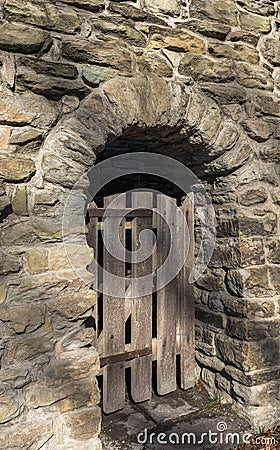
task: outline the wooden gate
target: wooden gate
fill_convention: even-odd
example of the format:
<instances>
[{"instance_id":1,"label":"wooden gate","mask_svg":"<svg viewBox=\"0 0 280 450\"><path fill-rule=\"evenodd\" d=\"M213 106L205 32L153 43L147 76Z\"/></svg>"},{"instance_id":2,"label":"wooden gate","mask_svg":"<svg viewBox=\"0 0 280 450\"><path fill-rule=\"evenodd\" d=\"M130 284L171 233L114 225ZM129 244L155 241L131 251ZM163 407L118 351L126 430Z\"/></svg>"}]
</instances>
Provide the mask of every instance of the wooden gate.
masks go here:
<instances>
[{"instance_id":1,"label":"wooden gate","mask_svg":"<svg viewBox=\"0 0 280 450\"><path fill-rule=\"evenodd\" d=\"M88 241L90 246L94 248L94 257L104 269L94 274L98 279L99 285L108 283L105 270L124 279L122 298L114 297L114 283L106 289L106 294L99 294L97 306L94 313L96 336L96 346L100 355L101 373L103 380L103 412L109 413L122 409L125 404L126 382L126 369L130 368L130 385L128 389L134 402L141 402L150 399L152 395L152 379L156 377L156 391L160 396L176 390L178 386L185 390L195 385L194 356L194 303L193 288L188 282L190 270L193 264L194 241L193 222L193 202L188 195L181 208L186 218L189 231L189 251L185 265L173 280L163 288L147 295L140 292L131 292L131 285L128 280L132 277L142 277L151 274L151 283L159 284L155 271L164 261L169 251L171 237L167 223L176 219L171 215L170 198L162 194L155 195L150 191L133 192L128 209L126 195L105 197L103 208L97 208L94 202L89 205L89 222ZM101 234L104 224L102 219L106 209L106 221L115 220L117 216L124 217L119 226L119 235L123 245L123 261L116 259L103 245ZM128 265L125 261L125 248L135 252L139 246L139 236L142 230L152 229L157 237L156 250L146 261ZM176 225L176 238L172 245L180 251L186 243L182 231L180 220ZM159 216L155 211L159 205L164 213L164 217ZM114 200L114 208L108 206Z\"/></svg>"}]
</instances>

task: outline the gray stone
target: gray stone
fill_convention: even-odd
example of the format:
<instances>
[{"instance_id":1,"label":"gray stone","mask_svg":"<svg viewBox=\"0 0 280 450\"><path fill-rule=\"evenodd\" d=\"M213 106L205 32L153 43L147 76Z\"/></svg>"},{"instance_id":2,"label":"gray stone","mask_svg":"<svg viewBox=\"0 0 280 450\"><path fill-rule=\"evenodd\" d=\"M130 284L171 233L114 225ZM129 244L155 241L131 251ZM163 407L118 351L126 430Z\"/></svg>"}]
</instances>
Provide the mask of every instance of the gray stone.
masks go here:
<instances>
[{"instance_id":1,"label":"gray stone","mask_svg":"<svg viewBox=\"0 0 280 450\"><path fill-rule=\"evenodd\" d=\"M6 22L1 21L0 24L0 49L7 51L16 52L20 52L25 54L38 52L42 48L48 37L48 33L44 31L38 30L25 25Z\"/></svg>"},{"instance_id":2,"label":"gray stone","mask_svg":"<svg viewBox=\"0 0 280 450\"><path fill-rule=\"evenodd\" d=\"M49 99L58 100L65 95L76 96L80 98L83 98L89 94L90 90L81 82L77 80L74 81L40 74L37 74L34 72L19 69L17 75L17 85L23 87L32 91L36 94L43 95Z\"/></svg>"},{"instance_id":3,"label":"gray stone","mask_svg":"<svg viewBox=\"0 0 280 450\"><path fill-rule=\"evenodd\" d=\"M265 59L275 66L280 66L280 48L279 39L268 38L266 39L265 39L261 47L261 52Z\"/></svg>"},{"instance_id":4,"label":"gray stone","mask_svg":"<svg viewBox=\"0 0 280 450\"><path fill-rule=\"evenodd\" d=\"M104 0L62 0L63 3L66 3L75 6L75 7L85 9L93 12L97 12L102 11L105 7Z\"/></svg>"},{"instance_id":5,"label":"gray stone","mask_svg":"<svg viewBox=\"0 0 280 450\"><path fill-rule=\"evenodd\" d=\"M16 273L20 271L21 266L19 257L10 253L4 252L0 252L0 275L6 275L10 273Z\"/></svg>"},{"instance_id":6,"label":"gray stone","mask_svg":"<svg viewBox=\"0 0 280 450\"><path fill-rule=\"evenodd\" d=\"M274 264L280 264L280 239L276 238L267 238L266 241L267 254L268 262Z\"/></svg>"},{"instance_id":7,"label":"gray stone","mask_svg":"<svg viewBox=\"0 0 280 450\"><path fill-rule=\"evenodd\" d=\"M43 241L54 242L61 239L61 224L59 220L36 218L37 219L20 218L1 225L0 241L1 245L9 246L12 245L37 244Z\"/></svg>"},{"instance_id":8,"label":"gray stone","mask_svg":"<svg viewBox=\"0 0 280 450\"><path fill-rule=\"evenodd\" d=\"M34 449L42 447L53 435L53 431L52 422L44 420L40 422L34 420L31 422L18 425L12 429L7 431L2 430L0 437L0 445L1 449L6 450L25 448Z\"/></svg>"},{"instance_id":9,"label":"gray stone","mask_svg":"<svg viewBox=\"0 0 280 450\"><path fill-rule=\"evenodd\" d=\"M148 76L152 73L157 76L168 77L173 77L173 69L171 65L162 57L156 52L152 51L147 51L140 56L137 60L138 67L140 72L144 75Z\"/></svg>"},{"instance_id":10,"label":"gray stone","mask_svg":"<svg viewBox=\"0 0 280 450\"><path fill-rule=\"evenodd\" d=\"M165 25L167 25L165 21L158 17L158 15L148 13L148 12L133 6L129 3L125 2L121 2L121 5L112 3L109 6L110 11L120 14L127 19L132 19L133 21L148 22L153 24L154 23Z\"/></svg>"},{"instance_id":11,"label":"gray stone","mask_svg":"<svg viewBox=\"0 0 280 450\"><path fill-rule=\"evenodd\" d=\"M206 48L205 43L202 39L191 34L185 32L181 30L172 31L169 29L165 29L157 27L151 27L149 37L149 46L155 49L159 49L164 48L168 50L173 51L184 52L198 55L206 53Z\"/></svg>"},{"instance_id":12,"label":"gray stone","mask_svg":"<svg viewBox=\"0 0 280 450\"><path fill-rule=\"evenodd\" d=\"M243 30L232 30L227 37L227 39L234 42L239 41L241 41L249 44L254 46L255 48L257 45L259 40L259 36L256 34L251 33Z\"/></svg>"},{"instance_id":13,"label":"gray stone","mask_svg":"<svg viewBox=\"0 0 280 450\"><path fill-rule=\"evenodd\" d=\"M239 198L240 203L245 206L249 206L260 203L264 203L267 200L268 196L267 190L265 189L266 188L261 186L257 188L252 188L247 190L240 195Z\"/></svg>"},{"instance_id":14,"label":"gray stone","mask_svg":"<svg viewBox=\"0 0 280 450\"><path fill-rule=\"evenodd\" d=\"M209 58L197 56L192 57L189 55L185 55L181 61L179 68L179 74L190 76L199 81L219 82L232 81L234 77L233 65L231 61L227 59L221 59L218 64Z\"/></svg>"},{"instance_id":15,"label":"gray stone","mask_svg":"<svg viewBox=\"0 0 280 450\"><path fill-rule=\"evenodd\" d=\"M235 270L237 269L229 270L226 277L226 284L228 289L231 294L236 295L240 297L246 296L255 297L261 297L267 295L271 289L269 285L268 272L266 266L261 266L263 267L250 268Z\"/></svg>"},{"instance_id":16,"label":"gray stone","mask_svg":"<svg viewBox=\"0 0 280 450\"><path fill-rule=\"evenodd\" d=\"M42 128L48 128L56 121L58 114L58 108L43 97L30 92L12 94L9 90L0 94L0 121L4 124L12 124L18 126L26 125L30 124L35 127Z\"/></svg>"},{"instance_id":17,"label":"gray stone","mask_svg":"<svg viewBox=\"0 0 280 450\"><path fill-rule=\"evenodd\" d=\"M141 47L146 46L146 36L140 32L135 29L133 22L123 19L119 17L101 17L99 18L93 19L90 21L94 29L101 33L105 35L112 35L125 40L127 43Z\"/></svg>"},{"instance_id":18,"label":"gray stone","mask_svg":"<svg viewBox=\"0 0 280 450\"><path fill-rule=\"evenodd\" d=\"M269 139L269 137L273 134L274 130L274 126L270 123L258 118L254 117L255 118L249 118L242 121L241 123L243 127L250 137L258 142L263 142Z\"/></svg>"},{"instance_id":19,"label":"gray stone","mask_svg":"<svg viewBox=\"0 0 280 450\"><path fill-rule=\"evenodd\" d=\"M265 69L261 67L252 66L246 63L236 63L236 71L238 82L243 86L251 88L266 89L273 89L273 84L270 72Z\"/></svg>"},{"instance_id":20,"label":"gray stone","mask_svg":"<svg viewBox=\"0 0 280 450\"><path fill-rule=\"evenodd\" d=\"M271 16L275 15L275 13L274 2L270 0L262 0L261 5L258 0L238 0L237 3L243 8L249 12L251 12L257 14L267 16Z\"/></svg>"},{"instance_id":21,"label":"gray stone","mask_svg":"<svg viewBox=\"0 0 280 450\"><path fill-rule=\"evenodd\" d=\"M99 434L101 425L101 412L99 407L92 407L90 408L81 408L77 411L75 411L64 414L65 418L64 417L65 423L70 432L71 437L75 440L81 441L85 441L92 438L97 436Z\"/></svg>"},{"instance_id":22,"label":"gray stone","mask_svg":"<svg viewBox=\"0 0 280 450\"><path fill-rule=\"evenodd\" d=\"M23 333L27 331L30 332L37 330L44 322L44 318L45 314L44 308L36 305L28 304L29 305L0 306L0 320L3 322L7 322L11 328L13 328L16 333Z\"/></svg>"},{"instance_id":23,"label":"gray stone","mask_svg":"<svg viewBox=\"0 0 280 450\"><path fill-rule=\"evenodd\" d=\"M101 83L113 78L117 73L117 71L108 67L96 66L84 66L83 68L82 75L84 82L89 85L93 87L96 87Z\"/></svg>"},{"instance_id":24,"label":"gray stone","mask_svg":"<svg viewBox=\"0 0 280 450\"><path fill-rule=\"evenodd\" d=\"M190 6L190 17L192 18L213 20L220 23L233 26L237 25L237 10L236 6L234 2L229 0L224 0L217 2L214 0L193 0Z\"/></svg>"},{"instance_id":25,"label":"gray stone","mask_svg":"<svg viewBox=\"0 0 280 450\"><path fill-rule=\"evenodd\" d=\"M217 58L225 58L232 59L236 61L240 60L252 64L258 64L259 60L259 53L253 48L244 44L239 43L235 43L231 45L227 44L229 43L210 42L208 45L209 54Z\"/></svg>"},{"instance_id":26,"label":"gray stone","mask_svg":"<svg viewBox=\"0 0 280 450\"><path fill-rule=\"evenodd\" d=\"M246 30L255 32L259 34L260 33L268 33L271 31L271 27L270 20L264 17L253 14L242 12L240 14L240 21L241 27L245 29Z\"/></svg>"},{"instance_id":27,"label":"gray stone","mask_svg":"<svg viewBox=\"0 0 280 450\"><path fill-rule=\"evenodd\" d=\"M196 319L204 323L208 324L217 328L225 328L226 321L226 317L223 315L214 313L207 308L197 307L196 308L195 313Z\"/></svg>"},{"instance_id":28,"label":"gray stone","mask_svg":"<svg viewBox=\"0 0 280 450\"><path fill-rule=\"evenodd\" d=\"M120 74L128 75L131 70L131 56L127 49L120 47L119 43L115 40L98 41L95 39L64 39L62 42L62 55L66 58L80 63L97 64L108 66L118 70Z\"/></svg>"},{"instance_id":29,"label":"gray stone","mask_svg":"<svg viewBox=\"0 0 280 450\"><path fill-rule=\"evenodd\" d=\"M150 11L154 13L158 13L159 12L173 16L176 16L180 14L180 4L179 0L143 0L144 6Z\"/></svg>"},{"instance_id":30,"label":"gray stone","mask_svg":"<svg viewBox=\"0 0 280 450\"><path fill-rule=\"evenodd\" d=\"M73 9L66 7L58 7L49 2L45 2L41 0L35 0L31 1L27 0L24 3L19 0L6 0L4 7L4 18L16 22L23 22L52 30L53 29L59 32L68 33L72 34L79 31L81 23L79 16Z\"/></svg>"},{"instance_id":31,"label":"gray stone","mask_svg":"<svg viewBox=\"0 0 280 450\"><path fill-rule=\"evenodd\" d=\"M241 104L245 102L247 98L247 93L244 87L238 86L234 84L222 84L208 83L203 85L202 83L201 88L206 94L214 99L219 103L224 104Z\"/></svg>"},{"instance_id":32,"label":"gray stone","mask_svg":"<svg viewBox=\"0 0 280 450\"><path fill-rule=\"evenodd\" d=\"M22 181L26 181L30 180L35 173L36 169L35 170L35 165L33 161L29 159L23 159L12 157L0 157L0 179L5 179L5 181L16 182Z\"/></svg>"},{"instance_id":33,"label":"gray stone","mask_svg":"<svg viewBox=\"0 0 280 450\"><path fill-rule=\"evenodd\" d=\"M220 22L216 22L205 19L206 20L201 20L191 19L188 23L188 28L193 31L198 32L205 36L222 40L224 40L227 36L231 29L231 27L227 25Z\"/></svg>"},{"instance_id":34,"label":"gray stone","mask_svg":"<svg viewBox=\"0 0 280 450\"><path fill-rule=\"evenodd\" d=\"M23 57L21 56L17 58L17 66L23 65L24 66L35 71L36 73L45 75L49 76L73 79L77 78L78 74L78 71L75 65L58 62L54 62L32 57Z\"/></svg>"}]
</instances>

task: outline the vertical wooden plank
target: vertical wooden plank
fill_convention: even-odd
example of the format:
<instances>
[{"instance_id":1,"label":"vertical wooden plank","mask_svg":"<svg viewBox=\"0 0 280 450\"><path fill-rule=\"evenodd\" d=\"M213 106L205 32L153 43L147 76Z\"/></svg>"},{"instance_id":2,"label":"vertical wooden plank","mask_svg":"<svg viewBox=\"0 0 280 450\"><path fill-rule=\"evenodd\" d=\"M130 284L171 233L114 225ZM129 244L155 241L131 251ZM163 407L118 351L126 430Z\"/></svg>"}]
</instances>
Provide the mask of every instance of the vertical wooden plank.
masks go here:
<instances>
[{"instance_id":1,"label":"vertical wooden plank","mask_svg":"<svg viewBox=\"0 0 280 450\"><path fill-rule=\"evenodd\" d=\"M143 295L143 291L134 287L132 291L133 298L132 303L132 350L140 350L152 346L152 284L153 280L152 273L152 250L153 244L152 239L147 239L143 244L151 256L144 261L132 265L132 278L140 278L150 274L150 279L147 284L150 285L151 294ZM152 354L147 356L133 360L131 364L131 396L136 403L150 399L152 394ZM139 238L140 233L144 230L152 230L152 216L150 217L137 217L133 219L132 226L132 252L138 251L141 245ZM137 207L153 209L153 192L132 192L132 208Z\"/></svg>"},{"instance_id":2,"label":"vertical wooden plank","mask_svg":"<svg viewBox=\"0 0 280 450\"><path fill-rule=\"evenodd\" d=\"M176 278L157 292L157 390L160 395L164 395L177 389L176 374L176 329L177 307L177 293L178 283ZM158 268L162 265L168 255L170 248L175 245L176 241L179 241L178 236L175 236L175 240L171 241L169 230L169 223L173 226L176 219L170 207L170 202L173 200L160 193L157 198L157 209L162 212L163 217L158 216L157 246L158 256ZM157 278L157 284L159 287L161 280L159 275Z\"/></svg>"},{"instance_id":3,"label":"vertical wooden plank","mask_svg":"<svg viewBox=\"0 0 280 450\"><path fill-rule=\"evenodd\" d=\"M189 232L189 243L186 242L187 236L184 236L184 244L185 248L189 244L189 249L185 264L180 273L179 279L180 287L179 316L180 342L180 355L181 389L187 389L194 386L196 382L195 377L195 311L194 292L193 285L189 283L189 278L194 262L194 217L193 194L189 194L181 207L185 216Z\"/></svg>"},{"instance_id":4,"label":"vertical wooden plank","mask_svg":"<svg viewBox=\"0 0 280 450\"><path fill-rule=\"evenodd\" d=\"M91 217L88 228L88 243L89 247L93 249L93 260L98 260L98 217ZM99 328L98 309L98 302L96 302L93 313L93 317L95 321L95 327L96 347L99 352L98 345ZM95 280L95 284L97 287L99 282L98 277L98 270L96 270L96 266L91 263L88 267L88 271L93 274ZM97 207L95 203L91 201L90 209L96 209Z\"/></svg>"},{"instance_id":5,"label":"vertical wooden plank","mask_svg":"<svg viewBox=\"0 0 280 450\"><path fill-rule=\"evenodd\" d=\"M103 281L104 285L109 287L111 296L103 294L103 356L107 356L114 355L125 352L125 304L124 300L125 296L125 262L114 258L104 246L104 270L114 274L123 279L123 283L121 297L114 297L114 284L112 283L108 286L109 280L105 271L103 274ZM125 404L125 369L124 362L120 362L104 367L103 376L103 409L105 413L110 413L123 408ZM119 230L120 239L125 243L125 224L123 219L118 231L114 225L114 237ZM114 208L125 208L125 195L116 200ZM104 206L107 207L114 196L106 197ZM105 220L114 224L117 219L113 217L109 217ZM125 248L123 248L123 258L125 254Z\"/></svg>"}]
</instances>

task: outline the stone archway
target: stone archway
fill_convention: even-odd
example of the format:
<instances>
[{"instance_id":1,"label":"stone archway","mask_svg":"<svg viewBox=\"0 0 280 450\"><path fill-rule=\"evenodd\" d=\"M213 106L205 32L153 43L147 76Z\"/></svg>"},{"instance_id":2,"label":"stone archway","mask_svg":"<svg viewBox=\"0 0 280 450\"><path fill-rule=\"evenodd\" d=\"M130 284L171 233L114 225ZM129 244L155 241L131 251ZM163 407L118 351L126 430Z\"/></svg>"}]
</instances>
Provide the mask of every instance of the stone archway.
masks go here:
<instances>
[{"instance_id":1,"label":"stone archway","mask_svg":"<svg viewBox=\"0 0 280 450\"><path fill-rule=\"evenodd\" d=\"M34 279L13 286L15 294L28 296L33 313L39 315L41 306L47 310L47 320L37 339L42 350L38 350L34 341L28 343L30 355L36 362L32 383L22 390L21 406L27 411L27 426L32 423L33 429L40 428L44 449L70 449L81 448L93 450L99 448L98 434L100 429L99 395L95 379L98 369L98 354L91 345L92 337L89 329L84 329L83 324L94 306L94 295L73 273L65 255L61 235L61 221L64 202L72 186L94 163L98 153L102 151L107 143L123 135L129 137L141 134L149 143L152 150L178 159L190 167L198 176L202 177L212 197L217 210L218 234L217 250L206 273L201 278L196 285L198 332L197 359L203 380L211 393L219 391L225 401L239 403L238 412L255 423L259 417L271 417L276 410L276 403L271 402L271 396L265 393L270 386L272 392L277 388L277 371L273 364L273 355L268 355L267 344L277 353L277 341L271 337L260 343L263 336L261 323L259 327L259 340L250 340L247 335L252 328L258 330L254 308L266 310L257 291L260 272L258 268L246 268L245 258L256 264L256 258L263 258L257 242L250 246L245 238L253 225L252 219L243 214L232 191L240 184L244 186L252 179L259 179L258 168L253 150L244 131L232 121L227 119L218 105L197 89L188 87L181 83L160 78L139 76L130 78L119 77L107 82L82 101L79 107L66 114L48 135L37 159L37 173L32 179L32 213L29 218L13 222L15 236L23 225L30 250L37 259L37 264L42 263L44 250L35 246L42 241L47 248L50 270ZM260 217L257 234L269 232L275 225L275 217L270 214ZM151 141L151 134L157 137L156 144ZM39 309L35 301L34 297L40 299ZM262 405L255 398L260 393ZM41 425L42 417L45 424L43 430Z\"/></svg>"}]
</instances>

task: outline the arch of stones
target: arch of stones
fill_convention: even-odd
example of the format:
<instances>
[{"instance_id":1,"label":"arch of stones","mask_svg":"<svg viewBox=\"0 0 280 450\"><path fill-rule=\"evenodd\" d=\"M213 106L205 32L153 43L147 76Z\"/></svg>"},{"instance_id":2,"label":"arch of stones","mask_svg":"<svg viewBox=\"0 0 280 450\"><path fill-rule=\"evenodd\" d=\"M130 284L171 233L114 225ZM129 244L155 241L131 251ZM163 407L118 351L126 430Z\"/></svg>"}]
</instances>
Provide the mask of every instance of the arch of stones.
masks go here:
<instances>
[{"instance_id":1,"label":"arch of stones","mask_svg":"<svg viewBox=\"0 0 280 450\"><path fill-rule=\"evenodd\" d=\"M96 379L99 363L91 329L84 327L84 322L92 313L96 300L92 291L75 274L65 254L61 232L62 217L65 200L74 184L94 163L107 144L118 138L144 140L149 150L176 158L196 173L210 193L217 217L217 239L214 253L207 270L196 283L196 347L197 371L211 395L217 395L255 426L272 426L279 414L279 276L280 272L279 215L280 192L279 179L279 49L277 25L278 3L264 0L260 8L256 1L207 0L181 4L179 0L127 2L92 0L66 0L54 2L7 0L1 3L0 42L1 55L0 128L0 206L1 210L0 325L0 350L2 398L0 404L0 448L100 449L100 400Z\"/></svg>"}]
</instances>

